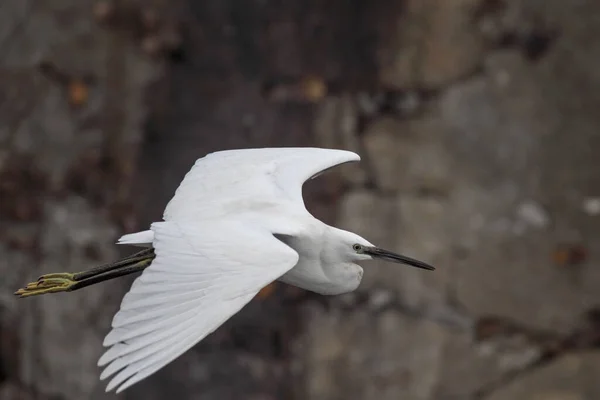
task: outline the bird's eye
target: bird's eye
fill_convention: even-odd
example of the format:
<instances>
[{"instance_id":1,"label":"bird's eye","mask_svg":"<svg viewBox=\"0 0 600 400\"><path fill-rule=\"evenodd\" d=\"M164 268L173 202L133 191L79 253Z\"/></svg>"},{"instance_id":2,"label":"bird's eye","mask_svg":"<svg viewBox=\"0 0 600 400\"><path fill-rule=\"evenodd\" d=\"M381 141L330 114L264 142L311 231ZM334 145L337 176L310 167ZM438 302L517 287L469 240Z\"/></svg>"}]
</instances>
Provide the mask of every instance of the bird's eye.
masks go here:
<instances>
[{"instance_id":1,"label":"bird's eye","mask_svg":"<svg viewBox=\"0 0 600 400\"><path fill-rule=\"evenodd\" d=\"M362 246L359 244L355 244L354 243L353 248L356 252L361 252L362 250Z\"/></svg>"}]
</instances>

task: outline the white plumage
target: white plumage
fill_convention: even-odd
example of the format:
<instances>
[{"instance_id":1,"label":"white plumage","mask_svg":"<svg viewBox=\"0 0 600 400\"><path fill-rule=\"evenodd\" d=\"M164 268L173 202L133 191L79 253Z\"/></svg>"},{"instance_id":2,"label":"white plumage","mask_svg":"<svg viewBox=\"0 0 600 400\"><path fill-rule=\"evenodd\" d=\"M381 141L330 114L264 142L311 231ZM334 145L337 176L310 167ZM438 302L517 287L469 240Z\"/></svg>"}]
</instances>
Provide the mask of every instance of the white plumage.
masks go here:
<instances>
[{"instance_id":1,"label":"white plumage","mask_svg":"<svg viewBox=\"0 0 600 400\"><path fill-rule=\"evenodd\" d=\"M135 282L124 298L120 309L113 319L113 330L105 337L104 346L112 346L99 361L100 366L108 365L101 375L103 379L122 369L109 383L107 391L121 384L120 391L151 374L181 354L214 330L245 305L263 287L293 267L298 259L298 254L289 247L273 238L270 232L253 227L242 221L230 219L196 224L183 221L156 222L152 226L156 258Z\"/></svg>"},{"instance_id":2,"label":"white plumage","mask_svg":"<svg viewBox=\"0 0 600 400\"><path fill-rule=\"evenodd\" d=\"M104 368L100 379L111 378L106 389L121 391L159 370L216 329L245 305L265 286L276 279L320 294L333 295L355 290L362 278L363 270L356 262L376 257L425 269L434 269L425 263L378 248L356 234L329 226L316 219L306 210L302 197L302 186L305 181L336 165L361 159L350 151L309 148L271 148L224 151L210 154L199 159L185 177L164 212L163 221L153 223L149 230L122 236L117 243L153 248L110 266L75 274L63 273L46 275L15 293L24 296L72 290L131 272L129 264L144 269L123 299L103 344L109 348L97 363ZM112 269L110 278L104 273Z\"/></svg>"},{"instance_id":3,"label":"white plumage","mask_svg":"<svg viewBox=\"0 0 600 400\"><path fill-rule=\"evenodd\" d=\"M361 160L358 155L349 151L308 148L225 150L210 154L198 160L185 177L163 213L164 222L153 223L151 230L123 236L118 243L143 245L149 243L155 248L156 258L134 283L113 320L111 332L105 338L104 345L111 348L99 359L99 366L105 366L101 380L117 372L107 387L107 391L117 387L119 392L153 373L180 355L218 327L250 301L263 287L282 276L298 263L299 254L272 234L295 236L312 227L306 224L325 227L306 211L302 197L302 185L308 179L326 169L345 162ZM362 270L355 269L351 290L361 282Z\"/></svg>"}]
</instances>

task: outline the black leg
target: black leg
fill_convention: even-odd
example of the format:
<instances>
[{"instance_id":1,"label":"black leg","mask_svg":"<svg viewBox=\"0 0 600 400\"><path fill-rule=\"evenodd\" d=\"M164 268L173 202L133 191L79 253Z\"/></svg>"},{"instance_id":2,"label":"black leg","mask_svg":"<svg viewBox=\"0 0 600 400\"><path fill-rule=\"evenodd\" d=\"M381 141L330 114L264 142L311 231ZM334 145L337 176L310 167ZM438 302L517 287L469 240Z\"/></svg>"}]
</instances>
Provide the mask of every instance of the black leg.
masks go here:
<instances>
[{"instance_id":1,"label":"black leg","mask_svg":"<svg viewBox=\"0 0 600 400\"><path fill-rule=\"evenodd\" d=\"M75 273L51 273L39 277L37 281L29 283L26 287L20 289L14 293L21 297L26 297L50 293L73 291L101 282L141 271L150 265L155 256L153 248L149 248L113 263L103 265L86 271Z\"/></svg>"},{"instance_id":2,"label":"black leg","mask_svg":"<svg viewBox=\"0 0 600 400\"><path fill-rule=\"evenodd\" d=\"M134 264L122 266L121 268L111 270L101 274L97 274L87 278L81 279L75 278L75 283L71 285L67 291L73 291L98 283L134 273L143 271L146 268L151 264L153 258L147 258L139 260Z\"/></svg>"},{"instance_id":3,"label":"black leg","mask_svg":"<svg viewBox=\"0 0 600 400\"><path fill-rule=\"evenodd\" d=\"M155 257L153 248L149 248L122 259L116 262L107 264L93 268L89 270L73 274L73 280L78 281L86 279L108 272L116 270L121 269L121 267L128 266L144 260L151 260Z\"/></svg>"}]
</instances>

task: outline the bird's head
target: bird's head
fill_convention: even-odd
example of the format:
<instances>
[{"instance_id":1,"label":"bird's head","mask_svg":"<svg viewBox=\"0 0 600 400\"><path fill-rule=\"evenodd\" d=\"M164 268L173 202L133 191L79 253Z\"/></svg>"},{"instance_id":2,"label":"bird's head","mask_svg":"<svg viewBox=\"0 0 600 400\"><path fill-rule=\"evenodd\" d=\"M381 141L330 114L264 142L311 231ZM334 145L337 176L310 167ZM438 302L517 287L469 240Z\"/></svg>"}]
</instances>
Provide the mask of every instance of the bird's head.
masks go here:
<instances>
[{"instance_id":1,"label":"bird's head","mask_svg":"<svg viewBox=\"0 0 600 400\"><path fill-rule=\"evenodd\" d=\"M376 259L380 259L385 261L403 264L410 266L428 270L434 270L435 268L428 264L388 250L378 247L372 244L365 239L351 232L344 232L341 245L342 247L341 252L346 255L349 261L360 261Z\"/></svg>"}]
</instances>

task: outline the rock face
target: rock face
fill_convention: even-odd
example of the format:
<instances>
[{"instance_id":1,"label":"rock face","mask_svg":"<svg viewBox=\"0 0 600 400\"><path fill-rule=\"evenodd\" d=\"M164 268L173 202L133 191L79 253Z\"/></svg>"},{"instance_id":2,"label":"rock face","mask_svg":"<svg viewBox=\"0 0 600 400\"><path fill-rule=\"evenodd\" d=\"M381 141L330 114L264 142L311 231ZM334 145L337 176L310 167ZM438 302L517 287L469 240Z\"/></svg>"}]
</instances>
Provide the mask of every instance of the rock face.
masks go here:
<instances>
[{"instance_id":1,"label":"rock face","mask_svg":"<svg viewBox=\"0 0 600 400\"><path fill-rule=\"evenodd\" d=\"M81 269L116 258L115 238L157 219L186 169L200 156L220 148L307 145L344 148L360 152L363 162L333 170L304 187L308 205L316 216L361 234L373 242L439 266L433 273L377 263L365 264L364 282L355 294L322 298L279 284L270 296L259 298L202 343L157 374L126 392L125 398L238 399L490 399L600 399L597 378L600 361L592 349L600 346L600 269L600 217L593 206L600 195L600 112L600 4L592 1L387 0L342 2L266 1L106 2L50 0L31 7L21 0L8 0L0 14L0 274L0 399L106 399L96 366L103 337L129 281L100 285L75 293L15 301L12 291L44 272Z\"/></svg>"}]
</instances>

